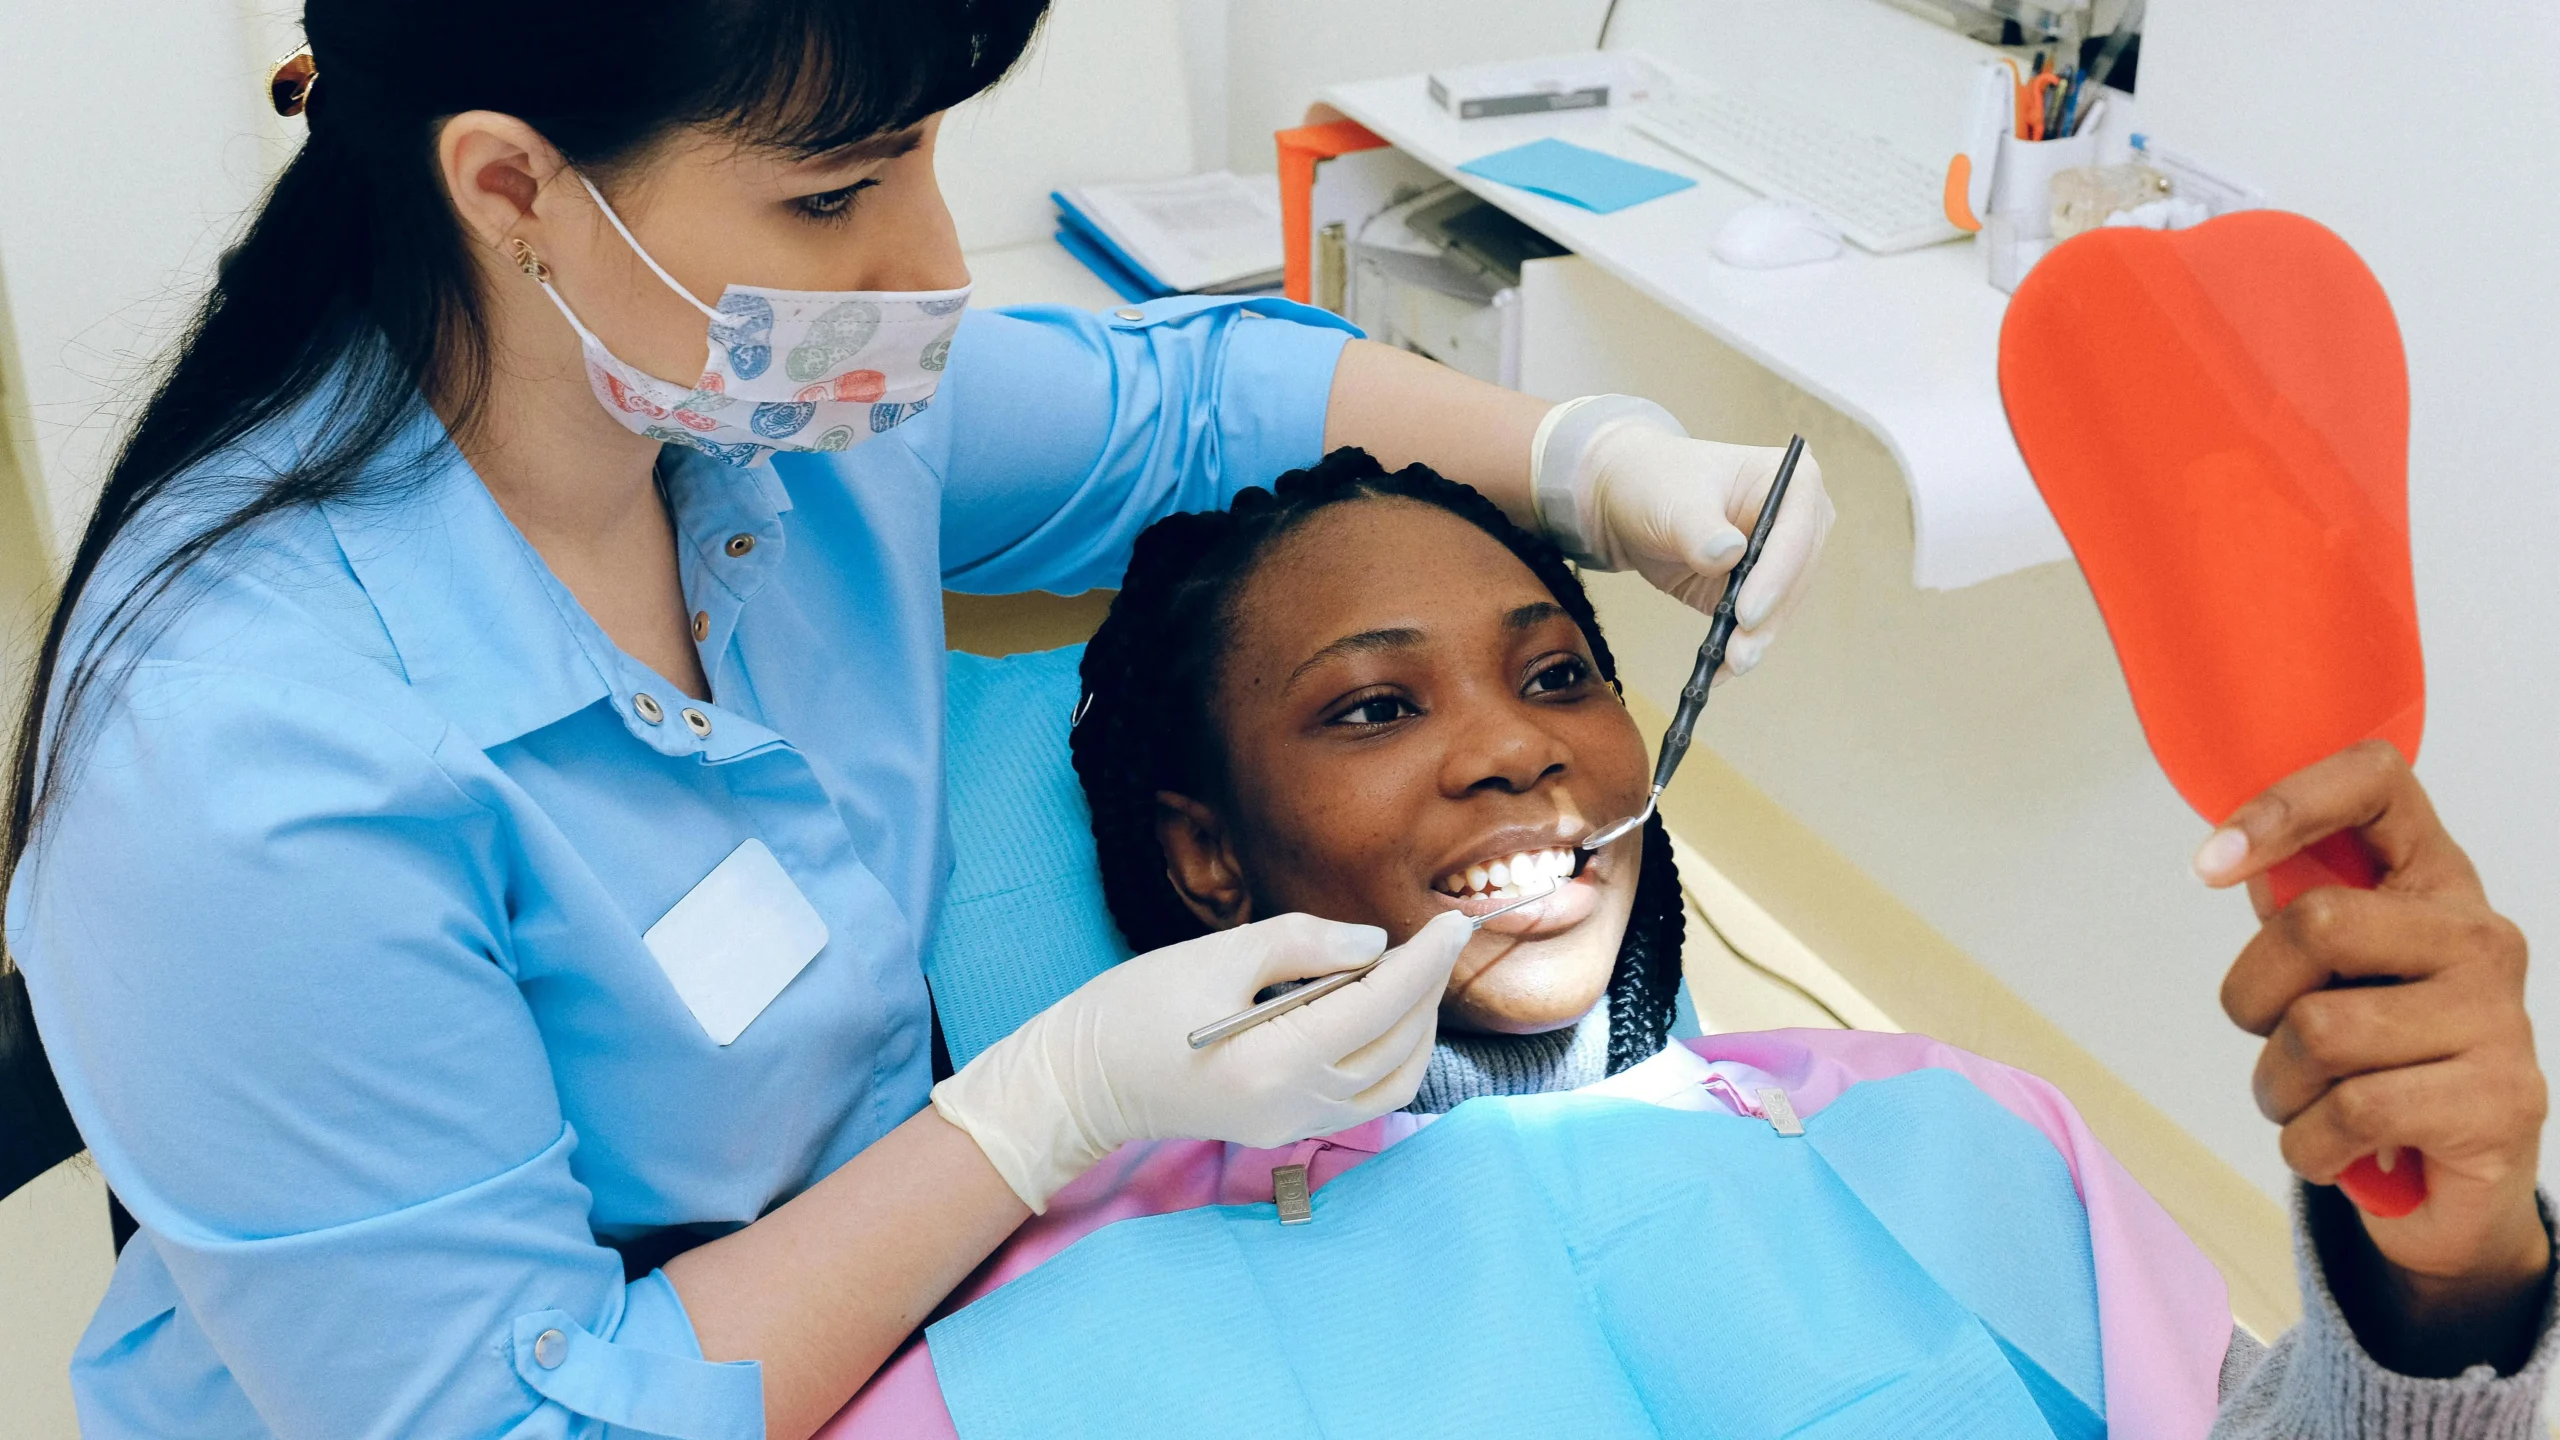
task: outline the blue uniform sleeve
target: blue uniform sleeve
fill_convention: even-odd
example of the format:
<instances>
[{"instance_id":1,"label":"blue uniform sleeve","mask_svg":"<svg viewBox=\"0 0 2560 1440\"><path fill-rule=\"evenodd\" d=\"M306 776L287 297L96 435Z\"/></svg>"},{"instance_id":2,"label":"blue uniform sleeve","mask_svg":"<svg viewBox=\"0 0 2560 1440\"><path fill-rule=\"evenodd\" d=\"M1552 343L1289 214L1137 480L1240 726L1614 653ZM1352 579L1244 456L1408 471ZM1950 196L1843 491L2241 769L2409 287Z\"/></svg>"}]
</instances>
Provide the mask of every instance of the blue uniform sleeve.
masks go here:
<instances>
[{"instance_id":1,"label":"blue uniform sleeve","mask_svg":"<svg viewBox=\"0 0 2560 1440\"><path fill-rule=\"evenodd\" d=\"M934 438L918 449L944 480L942 549L946 587L979 594L1042 589L1070 593L1117 583L1137 534L1164 514L1223 507L1236 492L1321 458L1327 401L1341 348L1358 331L1328 312L1272 298L1178 297L1102 314L1059 308L971 313L962 326L935 410Z\"/></svg>"},{"instance_id":2,"label":"blue uniform sleeve","mask_svg":"<svg viewBox=\"0 0 2560 1440\"><path fill-rule=\"evenodd\" d=\"M506 925L522 870L492 810L458 787L442 747L468 745L436 721L377 711L315 684L206 666L146 661L96 727L11 891L10 929L63 1090L108 1182L141 1222L142 1264L163 1266L179 1304L273 1436L754 1437L764 1434L760 1368L705 1363L677 1295L661 1274L626 1283L619 1254L598 1244L541 1038L519 987L574 980L519 973ZM150 1342L145 1321L124 1346L83 1352L98 1367Z\"/></svg>"}]
</instances>

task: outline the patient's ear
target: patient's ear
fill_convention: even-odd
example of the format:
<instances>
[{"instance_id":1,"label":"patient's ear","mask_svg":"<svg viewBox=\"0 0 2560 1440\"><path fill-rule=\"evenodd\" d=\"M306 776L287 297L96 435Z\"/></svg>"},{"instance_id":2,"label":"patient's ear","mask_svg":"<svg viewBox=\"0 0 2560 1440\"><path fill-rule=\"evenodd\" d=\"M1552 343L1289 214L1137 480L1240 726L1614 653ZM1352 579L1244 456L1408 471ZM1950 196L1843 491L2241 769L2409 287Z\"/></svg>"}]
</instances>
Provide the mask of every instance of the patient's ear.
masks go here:
<instances>
[{"instance_id":1,"label":"patient's ear","mask_svg":"<svg viewBox=\"0 0 2560 1440\"><path fill-rule=\"evenodd\" d=\"M1156 831L1170 881L1186 907L1211 930L1225 930L1249 923L1251 904L1244 876L1223 821L1213 809L1193 799L1167 790L1157 793Z\"/></svg>"}]
</instances>

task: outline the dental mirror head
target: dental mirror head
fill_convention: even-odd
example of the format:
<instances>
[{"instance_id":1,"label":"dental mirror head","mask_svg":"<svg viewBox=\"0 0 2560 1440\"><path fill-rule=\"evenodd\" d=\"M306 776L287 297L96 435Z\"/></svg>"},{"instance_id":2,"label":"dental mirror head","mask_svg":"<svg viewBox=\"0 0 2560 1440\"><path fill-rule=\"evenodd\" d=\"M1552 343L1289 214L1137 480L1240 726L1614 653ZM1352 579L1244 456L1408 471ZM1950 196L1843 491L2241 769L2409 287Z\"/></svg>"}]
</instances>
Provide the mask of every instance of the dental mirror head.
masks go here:
<instances>
[{"instance_id":1,"label":"dental mirror head","mask_svg":"<svg viewBox=\"0 0 2560 1440\"><path fill-rule=\"evenodd\" d=\"M1588 852L1595 852L1622 838L1647 822L1655 812L1662 790L1657 784L1649 793L1646 802L1638 813L1596 831L1579 842L1578 849Z\"/></svg>"}]
</instances>

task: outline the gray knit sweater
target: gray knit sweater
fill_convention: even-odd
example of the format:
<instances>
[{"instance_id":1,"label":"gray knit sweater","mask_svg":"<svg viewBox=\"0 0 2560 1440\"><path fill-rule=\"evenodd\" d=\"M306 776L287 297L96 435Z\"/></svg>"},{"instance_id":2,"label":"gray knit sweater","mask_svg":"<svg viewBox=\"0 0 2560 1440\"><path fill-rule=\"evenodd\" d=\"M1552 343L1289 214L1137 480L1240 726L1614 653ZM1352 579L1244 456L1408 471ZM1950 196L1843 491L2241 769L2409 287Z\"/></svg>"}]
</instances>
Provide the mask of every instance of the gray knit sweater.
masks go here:
<instances>
[{"instance_id":1,"label":"gray knit sweater","mask_svg":"<svg viewBox=\"0 0 2560 1440\"><path fill-rule=\"evenodd\" d=\"M2268 1347L2235 1328L2221 1374L2221 1411L2211 1435L2217 1440L2498 1440L2542 1436L2540 1405L2560 1343L2554 1339L2555 1307L2546 1293L2540 1334L2524 1368L2504 1377L2482 1364L2453 1379L2418 1379L2384 1370L2359 1345L2331 1291L2312 1240L2301 1192L2294 1200L2294 1241L2304 1318ZM2542 1202L2546 1229L2553 1213L2547 1196Z\"/></svg>"}]
</instances>

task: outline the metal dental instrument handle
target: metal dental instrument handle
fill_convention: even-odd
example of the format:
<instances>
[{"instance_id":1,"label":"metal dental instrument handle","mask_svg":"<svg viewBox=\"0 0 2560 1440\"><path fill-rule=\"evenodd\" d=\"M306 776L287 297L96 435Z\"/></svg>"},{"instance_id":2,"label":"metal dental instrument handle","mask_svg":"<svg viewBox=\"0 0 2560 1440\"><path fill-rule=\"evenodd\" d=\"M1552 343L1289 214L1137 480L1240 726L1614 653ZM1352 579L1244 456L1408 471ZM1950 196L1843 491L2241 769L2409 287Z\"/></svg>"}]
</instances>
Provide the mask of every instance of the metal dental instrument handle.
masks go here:
<instances>
[{"instance_id":1,"label":"metal dental instrument handle","mask_svg":"<svg viewBox=\"0 0 2560 1440\"><path fill-rule=\"evenodd\" d=\"M1806 443L1800 434L1790 439L1744 554L1731 571L1676 712L1664 736L1646 803L1638 813L1587 836L1578 844L1580 849L1594 852L1619 839L1649 820L1690 744L1693 732L1708 700L1713 677L1721 667L1734 629L1739 592L1760 558Z\"/></svg>"},{"instance_id":2,"label":"metal dental instrument handle","mask_svg":"<svg viewBox=\"0 0 2560 1440\"><path fill-rule=\"evenodd\" d=\"M1366 976L1395 951L1390 950L1369 962L1353 968L1327 975L1190 1033L1187 1038L1190 1048L1197 1050L1254 1027L1332 993ZM1545 889L1468 920L1471 932L1490 919L1554 895L1562 884L1553 882Z\"/></svg>"}]
</instances>

